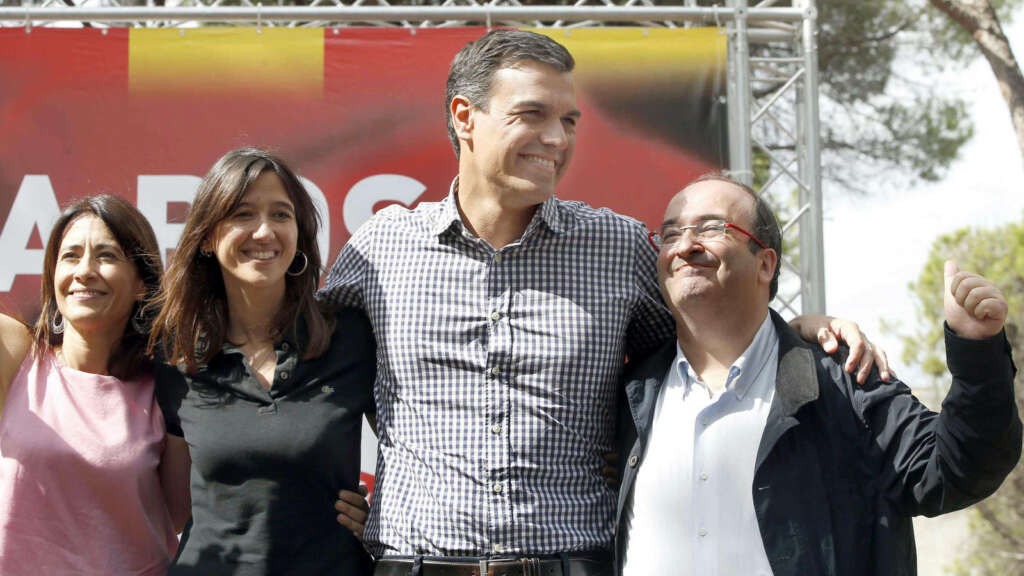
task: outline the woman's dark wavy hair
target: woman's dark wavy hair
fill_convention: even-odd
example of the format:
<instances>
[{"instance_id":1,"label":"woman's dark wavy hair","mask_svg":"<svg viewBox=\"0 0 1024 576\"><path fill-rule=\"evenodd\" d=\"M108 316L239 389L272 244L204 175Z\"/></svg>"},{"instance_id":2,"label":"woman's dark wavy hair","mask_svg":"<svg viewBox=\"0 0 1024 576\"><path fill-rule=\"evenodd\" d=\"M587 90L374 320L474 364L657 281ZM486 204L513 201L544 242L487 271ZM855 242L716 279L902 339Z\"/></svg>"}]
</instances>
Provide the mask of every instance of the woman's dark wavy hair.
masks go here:
<instances>
[{"instance_id":1,"label":"woman's dark wavy hair","mask_svg":"<svg viewBox=\"0 0 1024 576\"><path fill-rule=\"evenodd\" d=\"M286 275L286 289L281 308L273 314L271 334L275 339L295 328L300 318L305 322L307 338L303 358L317 357L326 350L333 327L322 313L314 297L322 268L322 262L317 243L319 216L310 196L293 171L277 156L258 148L242 148L228 152L217 161L202 181L187 218L182 236L169 263L162 291L157 301L161 309L148 343L151 350L159 346L169 364L184 364L189 372L193 372L219 352L226 339L228 312L224 281L218 259L201 253L204 241L212 235L217 224L232 214L241 202L248 187L264 172L271 171L279 177L294 207L298 232L297 247L308 259L308 264L300 275Z\"/></svg>"},{"instance_id":2,"label":"woman's dark wavy hair","mask_svg":"<svg viewBox=\"0 0 1024 576\"><path fill-rule=\"evenodd\" d=\"M34 328L35 346L38 353L46 353L63 345L63 334L54 332L53 327L58 312L54 283L55 270L61 243L68 228L79 218L93 216L101 220L117 241L126 257L133 263L146 291L143 299L133 307L132 315L135 319L127 323L118 345L112 353L108 363L109 374L124 380L130 380L151 369L151 363L147 353L148 333L137 331L136 327L147 327L151 325L155 309L152 304L159 291L162 269L158 245L154 232L147 220L131 203L113 195L95 195L78 200L67 207L54 224L45 248L40 301L41 312Z\"/></svg>"}]
</instances>

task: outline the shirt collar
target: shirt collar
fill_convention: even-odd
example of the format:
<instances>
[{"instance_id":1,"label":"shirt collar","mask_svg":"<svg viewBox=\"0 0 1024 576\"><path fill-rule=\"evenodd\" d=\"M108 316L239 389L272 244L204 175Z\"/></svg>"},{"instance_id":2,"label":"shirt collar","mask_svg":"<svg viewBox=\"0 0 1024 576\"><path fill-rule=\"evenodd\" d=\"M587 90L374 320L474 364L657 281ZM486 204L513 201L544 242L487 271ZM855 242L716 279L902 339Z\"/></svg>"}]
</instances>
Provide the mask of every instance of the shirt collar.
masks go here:
<instances>
[{"instance_id":1,"label":"shirt collar","mask_svg":"<svg viewBox=\"0 0 1024 576\"><path fill-rule=\"evenodd\" d=\"M439 236L457 223L465 229L457 204L457 199L459 178L457 174L451 183L448 195L439 203L431 230L431 234ZM552 232L563 233L567 228L560 213L558 200L552 195L542 203L524 233L524 237L535 227L538 220L544 223Z\"/></svg>"},{"instance_id":2,"label":"shirt collar","mask_svg":"<svg viewBox=\"0 0 1024 576\"><path fill-rule=\"evenodd\" d=\"M458 176L456 175L450 185L449 194L437 205L437 212L434 217L434 223L431 229L431 233L436 236L440 235L457 223L461 224L461 217L458 211L456 196L458 188Z\"/></svg>"},{"instance_id":3,"label":"shirt collar","mask_svg":"<svg viewBox=\"0 0 1024 576\"><path fill-rule=\"evenodd\" d=\"M772 355L772 351L778 346L778 337L770 314L766 314L765 318L747 349L736 360L729 369L725 390L732 389L738 398L742 400L758 377L767 365ZM677 341L677 354L674 366L680 379L687 391L699 380L688 361Z\"/></svg>"},{"instance_id":4,"label":"shirt collar","mask_svg":"<svg viewBox=\"0 0 1024 576\"><path fill-rule=\"evenodd\" d=\"M538 211L539 218L551 231L557 234L563 233L568 228L563 221L559 202L553 194L543 202ZM533 219L537 221L537 216Z\"/></svg>"}]
</instances>

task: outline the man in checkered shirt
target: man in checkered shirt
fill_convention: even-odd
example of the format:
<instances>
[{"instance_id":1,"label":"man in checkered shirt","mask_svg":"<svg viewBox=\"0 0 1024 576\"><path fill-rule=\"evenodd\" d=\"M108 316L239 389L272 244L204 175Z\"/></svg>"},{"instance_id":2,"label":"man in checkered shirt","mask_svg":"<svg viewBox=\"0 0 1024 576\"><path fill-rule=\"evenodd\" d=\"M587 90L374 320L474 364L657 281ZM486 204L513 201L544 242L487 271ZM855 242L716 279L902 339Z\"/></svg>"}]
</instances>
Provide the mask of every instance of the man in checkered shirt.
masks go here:
<instances>
[{"instance_id":1,"label":"man in checkered shirt","mask_svg":"<svg viewBox=\"0 0 1024 576\"><path fill-rule=\"evenodd\" d=\"M488 570L519 574L610 574L616 493L602 478L603 455L612 451L617 385L625 357L642 355L675 336L674 320L661 300L655 274L656 255L643 224L610 211L556 198L553 191L571 161L578 117L572 74L574 59L563 46L545 36L523 31L495 30L463 48L452 61L446 93L448 130L460 167L448 196L442 201L384 208L354 234L332 267L321 296L330 303L364 308L373 326L378 346L376 397L379 446L376 489L365 533L366 546L379 559L376 574L486 574Z\"/></svg>"}]
</instances>

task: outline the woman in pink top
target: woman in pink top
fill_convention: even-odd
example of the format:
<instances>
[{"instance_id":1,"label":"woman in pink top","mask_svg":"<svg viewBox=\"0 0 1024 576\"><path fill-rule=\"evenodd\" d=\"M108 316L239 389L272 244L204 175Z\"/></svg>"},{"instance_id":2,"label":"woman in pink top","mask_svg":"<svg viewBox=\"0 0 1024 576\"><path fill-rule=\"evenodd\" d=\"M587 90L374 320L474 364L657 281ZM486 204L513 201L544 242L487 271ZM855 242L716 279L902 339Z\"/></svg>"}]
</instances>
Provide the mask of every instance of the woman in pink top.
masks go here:
<instances>
[{"instance_id":1,"label":"woman in pink top","mask_svg":"<svg viewBox=\"0 0 1024 576\"><path fill-rule=\"evenodd\" d=\"M177 536L188 516L188 449L179 437L166 437L163 417L155 400L151 367L144 353L148 330L146 301L158 290L161 272L156 239L144 217L130 203L112 196L94 196L75 203L64 212L54 226L45 250L40 316L33 330L9 316L0 315L0 574L5 576L38 575L163 575L177 548Z\"/></svg>"}]
</instances>

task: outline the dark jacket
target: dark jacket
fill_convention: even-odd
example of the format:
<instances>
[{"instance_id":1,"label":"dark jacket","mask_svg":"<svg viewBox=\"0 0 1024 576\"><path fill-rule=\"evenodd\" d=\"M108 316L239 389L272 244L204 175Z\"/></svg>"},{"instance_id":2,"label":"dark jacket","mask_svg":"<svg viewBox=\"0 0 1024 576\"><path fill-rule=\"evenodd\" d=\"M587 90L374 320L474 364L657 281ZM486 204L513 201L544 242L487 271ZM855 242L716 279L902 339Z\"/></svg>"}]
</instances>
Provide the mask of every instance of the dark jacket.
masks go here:
<instances>
[{"instance_id":1,"label":"dark jacket","mask_svg":"<svg viewBox=\"0 0 1024 576\"><path fill-rule=\"evenodd\" d=\"M779 337L779 355L775 394L757 454L752 495L765 550L775 576L848 575L916 575L916 556L911 517L915 515L933 516L966 507L993 493L1018 461L1021 451L1022 430L1013 395L1014 368L1009 345L1003 334L981 341L962 339L946 329L947 358L954 382L939 414L929 411L914 398L904 383L880 381L875 370L863 386L841 369L846 352L830 358L816 345L808 344L772 310L771 314ZM676 354L675 341L627 369L618 422L623 471L617 514L616 549L619 565L624 544L623 516L644 450L661 384Z\"/></svg>"}]
</instances>

